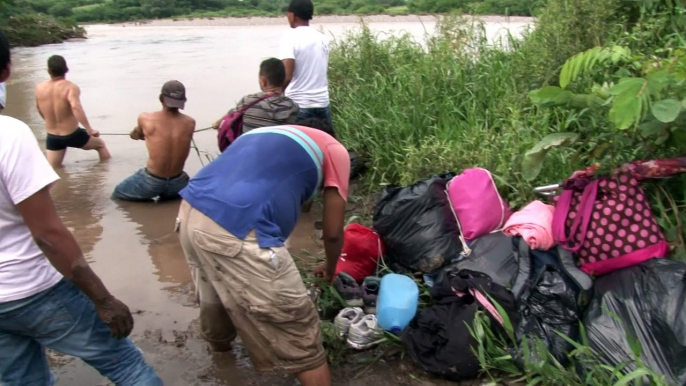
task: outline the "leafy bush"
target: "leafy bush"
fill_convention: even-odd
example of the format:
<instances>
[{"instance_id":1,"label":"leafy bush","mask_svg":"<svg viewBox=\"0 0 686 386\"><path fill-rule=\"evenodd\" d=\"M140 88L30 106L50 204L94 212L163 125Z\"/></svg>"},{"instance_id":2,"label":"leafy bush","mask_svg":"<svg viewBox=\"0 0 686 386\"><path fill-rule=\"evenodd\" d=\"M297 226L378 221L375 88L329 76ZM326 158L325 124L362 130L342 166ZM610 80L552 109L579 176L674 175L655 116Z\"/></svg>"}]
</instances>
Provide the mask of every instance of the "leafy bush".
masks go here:
<instances>
[{"instance_id":1,"label":"leafy bush","mask_svg":"<svg viewBox=\"0 0 686 386\"><path fill-rule=\"evenodd\" d=\"M481 23L449 16L440 21L436 33L419 42L408 35L397 37L377 37L365 26L333 45L329 76L335 127L344 143L364 155L370 161L370 171L364 181L375 191L380 184L410 184L431 174L477 166L492 170L502 191L515 207L534 199L533 186L560 182L574 171L598 163L607 169L632 160L684 155L686 118L684 59L686 45L679 31L684 31L683 8L652 11L644 7L641 18L629 22L631 14L618 13L617 0L579 0L572 4L564 0L550 0L535 28L521 41L510 36L501 42L486 42ZM673 248L674 256L685 260L686 177L647 184L657 218ZM560 86L550 86L563 72Z\"/></svg>"},{"instance_id":2,"label":"leafy bush","mask_svg":"<svg viewBox=\"0 0 686 386\"><path fill-rule=\"evenodd\" d=\"M76 38L82 38L86 35L85 30L81 27L68 21L59 21L49 16L34 14L26 14L10 17L4 22L3 29L12 47L21 46L34 46L53 43L60 43L67 39Z\"/></svg>"}]
</instances>

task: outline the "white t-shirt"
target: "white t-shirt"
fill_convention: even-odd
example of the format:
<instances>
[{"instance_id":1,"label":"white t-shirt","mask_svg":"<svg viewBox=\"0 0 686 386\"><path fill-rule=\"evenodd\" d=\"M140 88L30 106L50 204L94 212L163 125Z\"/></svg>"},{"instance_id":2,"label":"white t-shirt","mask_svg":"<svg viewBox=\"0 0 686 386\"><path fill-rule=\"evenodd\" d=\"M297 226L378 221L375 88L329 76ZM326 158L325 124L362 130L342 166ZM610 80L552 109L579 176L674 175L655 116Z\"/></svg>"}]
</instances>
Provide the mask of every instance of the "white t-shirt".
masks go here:
<instances>
[{"instance_id":1,"label":"white t-shirt","mask_svg":"<svg viewBox=\"0 0 686 386\"><path fill-rule=\"evenodd\" d=\"M4 82L0 83L0 108L6 108L6 86Z\"/></svg>"},{"instance_id":2,"label":"white t-shirt","mask_svg":"<svg viewBox=\"0 0 686 386\"><path fill-rule=\"evenodd\" d=\"M329 40L325 34L310 26L301 26L287 31L281 40L280 55L281 59L295 59L294 74L285 92L287 96L297 103L300 108L321 108L329 106L328 80L327 75L329 56Z\"/></svg>"},{"instance_id":3,"label":"white t-shirt","mask_svg":"<svg viewBox=\"0 0 686 386\"><path fill-rule=\"evenodd\" d=\"M42 153L35 137L28 126L19 120L6 116L0 116L0 303L23 299L52 287L62 279L61 275L50 263L36 244L16 206L20 203L59 178Z\"/></svg>"}]
</instances>

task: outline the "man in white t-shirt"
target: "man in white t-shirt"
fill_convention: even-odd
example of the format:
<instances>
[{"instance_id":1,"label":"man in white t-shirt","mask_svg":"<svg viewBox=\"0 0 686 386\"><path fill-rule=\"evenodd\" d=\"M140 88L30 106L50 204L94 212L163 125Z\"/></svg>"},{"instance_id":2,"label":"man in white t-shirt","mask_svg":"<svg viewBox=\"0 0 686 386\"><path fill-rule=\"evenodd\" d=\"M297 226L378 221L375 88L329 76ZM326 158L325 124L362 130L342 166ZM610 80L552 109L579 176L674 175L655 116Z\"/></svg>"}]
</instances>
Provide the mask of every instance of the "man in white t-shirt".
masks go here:
<instances>
[{"instance_id":1,"label":"man in white t-shirt","mask_svg":"<svg viewBox=\"0 0 686 386\"><path fill-rule=\"evenodd\" d=\"M45 347L81 358L116 385L162 385L153 368L146 363L142 354L127 337L133 328L133 319L128 307L111 295L96 274L91 270L74 238L61 221L56 212L49 189L59 178L42 153L30 128L20 120L0 115L0 385L12 386L29 385L53 385L54 381L45 354ZM0 30L0 82L6 81L11 71L9 44L5 35Z\"/></svg>"},{"instance_id":2,"label":"man in white t-shirt","mask_svg":"<svg viewBox=\"0 0 686 386\"><path fill-rule=\"evenodd\" d=\"M291 28L282 38L280 49L280 56L286 68L285 92L286 96L292 99L299 107L298 119L317 118L327 120L332 127L327 76L329 56L329 41L326 35L309 25L314 12L312 0L292 0L288 7L287 17Z\"/></svg>"}]
</instances>

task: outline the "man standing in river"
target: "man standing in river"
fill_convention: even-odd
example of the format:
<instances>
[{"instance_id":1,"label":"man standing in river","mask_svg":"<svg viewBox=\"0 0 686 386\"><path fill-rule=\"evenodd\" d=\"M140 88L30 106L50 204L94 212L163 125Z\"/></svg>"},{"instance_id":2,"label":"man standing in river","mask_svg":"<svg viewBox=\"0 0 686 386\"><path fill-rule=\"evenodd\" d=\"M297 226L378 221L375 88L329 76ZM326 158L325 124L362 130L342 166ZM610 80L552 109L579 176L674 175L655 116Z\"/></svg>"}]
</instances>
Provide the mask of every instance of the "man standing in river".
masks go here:
<instances>
[{"instance_id":1,"label":"man standing in river","mask_svg":"<svg viewBox=\"0 0 686 386\"><path fill-rule=\"evenodd\" d=\"M184 108L187 99L184 85L178 81L173 80L167 82L163 85L159 99L163 108L159 111L148 113L141 113L138 118L138 126L129 134L133 140L145 140L149 155L146 167L141 169L118 185L112 194L112 198L133 201L146 201L158 198L162 200L175 199L179 198L179 192L188 185L189 177L183 170L190 151L190 147L196 123L194 119L180 112Z\"/></svg>"},{"instance_id":2,"label":"man standing in river","mask_svg":"<svg viewBox=\"0 0 686 386\"><path fill-rule=\"evenodd\" d=\"M294 125L257 128L241 135L220 155L198 173L181 193L182 200L176 227L185 254L190 266L200 306L200 332L215 351L229 351L236 334L240 336L256 370L294 373L303 386L331 386L331 379L322 342L319 316L309 296L296 266L284 243L296 226L301 206L321 189L323 193L323 235L326 263L315 267L315 274L331 279L341 252L350 167L349 153L330 133L314 128Z\"/></svg>"},{"instance_id":3,"label":"man standing in river","mask_svg":"<svg viewBox=\"0 0 686 386\"><path fill-rule=\"evenodd\" d=\"M132 332L134 320L127 306L112 296L99 278L90 268L73 236L58 217L50 193L50 188L59 178L44 157L30 128L20 120L0 115L0 386L53 385L55 381L50 369L45 351L45 347L80 358L116 385L161 386L162 382L157 376L155 370L145 362L142 354L127 337ZM0 81L6 81L11 71L9 43L0 30Z\"/></svg>"},{"instance_id":4,"label":"man standing in river","mask_svg":"<svg viewBox=\"0 0 686 386\"><path fill-rule=\"evenodd\" d=\"M61 56L55 55L48 59L48 69L51 79L37 85L35 93L38 111L45 121L47 134L46 143L46 155L49 162L54 168L61 166L68 147L97 151L101 161L109 159L110 154L104 142L99 136L99 132L91 127L82 106L80 99L80 88L65 78L68 71L66 60ZM86 129L78 126L80 122Z\"/></svg>"},{"instance_id":5,"label":"man standing in river","mask_svg":"<svg viewBox=\"0 0 686 386\"><path fill-rule=\"evenodd\" d=\"M316 118L326 120L333 129L331 117L328 86L328 76L329 48L327 36L308 24L313 16L313 4L311 0L292 0L288 7L287 16L291 29L285 33L281 41L280 54L286 70L286 78L284 84L286 96L292 99L299 107L298 119Z\"/></svg>"}]
</instances>

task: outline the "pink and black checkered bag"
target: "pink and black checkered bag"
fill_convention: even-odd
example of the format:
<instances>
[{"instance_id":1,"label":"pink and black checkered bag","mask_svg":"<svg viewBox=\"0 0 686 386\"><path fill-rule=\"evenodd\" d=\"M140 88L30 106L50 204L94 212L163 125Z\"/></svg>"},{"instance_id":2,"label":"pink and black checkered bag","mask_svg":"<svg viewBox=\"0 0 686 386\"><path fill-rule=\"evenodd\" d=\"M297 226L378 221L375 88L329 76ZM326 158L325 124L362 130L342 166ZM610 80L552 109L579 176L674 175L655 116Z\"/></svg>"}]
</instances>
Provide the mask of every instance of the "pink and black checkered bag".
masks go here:
<instances>
[{"instance_id":1,"label":"pink and black checkered bag","mask_svg":"<svg viewBox=\"0 0 686 386\"><path fill-rule=\"evenodd\" d=\"M610 177L592 178L592 171L578 172L564 183L563 190L556 203L556 210L553 220L553 236L561 246L575 253L581 264L581 268L584 272L598 276L620 269L636 265L651 258L665 257L669 250L669 246L654 216L649 202L636 176L637 164L630 164Z\"/></svg>"}]
</instances>

